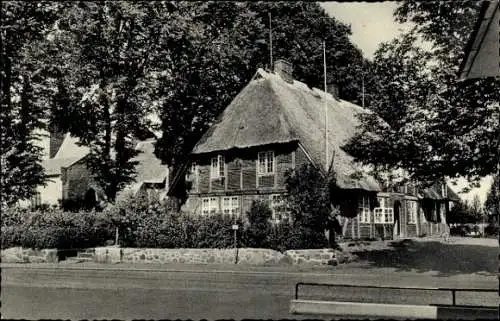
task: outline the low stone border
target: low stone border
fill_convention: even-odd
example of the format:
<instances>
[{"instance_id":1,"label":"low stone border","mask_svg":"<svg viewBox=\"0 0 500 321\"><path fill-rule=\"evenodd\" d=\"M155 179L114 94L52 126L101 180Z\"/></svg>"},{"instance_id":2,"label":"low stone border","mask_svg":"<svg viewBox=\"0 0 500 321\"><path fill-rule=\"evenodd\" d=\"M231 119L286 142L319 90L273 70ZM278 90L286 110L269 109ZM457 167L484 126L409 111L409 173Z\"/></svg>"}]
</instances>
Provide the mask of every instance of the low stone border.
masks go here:
<instances>
[{"instance_id":1,"label":"low stone border","mask_svg":"<svg viewBox=\"0 0 500 321\"><path fill-rule=\"evenodd\" d=\"M259 265L272 265L286 263L286 258L282 253L268 249L253 249L245 248L236 250L234 249L156 249L150 248L146 249L128 248L103 247L95 249L95 258L98 263L117 263L121 262L134 263L166 263L210 264L214 263L219 264L233 264L237 262L238 264Z\"/></svg>"},{"instance_id":2,"label":"low stone border","mask_svg":"<svg viewBox=\"0 0 500 321\"><path fill-rule=\"evenodd\" d=\"M57 249L43 249L41 250L25 249L21 247L13 247L1 251L1 261L5 263L56 263L59 261Z\"/></svg>"},{"instance_id":3,"label":"low stone border","mask_svg":"<svg viewBox=\"0 0 500 321\"><path fill-rule=\"evenodd\" d=\"M338 250L330 249L310 249L306 250L289 250L285 252L285 255L290 258L292 264L297 265L334 265L347 263L352 262L357 260L359 258L357 256L347 251Z\"/></svg>"},{"instance_id":4,"label":"low stone border","mask_svg":"<svg viewBox=\"0 0 500 321\"><path fill-rule=\"evenodd\" d=\"M300 265L335 265L355 261L357 257L353 254L347 251L327 249L293 250L289 250L283 253L269 249L241 248L237 250L233 249L161 249L147 248L143 249L133 248L123 248L112 246L108 247L98 247L94 249L93 260L98 263L157 263L164 264L175 263L198 264L228 264L255 265L281 265L285 264ZM1 258L3 263L58 263L58 249L33 250L16 247L7 249L1 251Z\"/></svg>"}]
</instances>

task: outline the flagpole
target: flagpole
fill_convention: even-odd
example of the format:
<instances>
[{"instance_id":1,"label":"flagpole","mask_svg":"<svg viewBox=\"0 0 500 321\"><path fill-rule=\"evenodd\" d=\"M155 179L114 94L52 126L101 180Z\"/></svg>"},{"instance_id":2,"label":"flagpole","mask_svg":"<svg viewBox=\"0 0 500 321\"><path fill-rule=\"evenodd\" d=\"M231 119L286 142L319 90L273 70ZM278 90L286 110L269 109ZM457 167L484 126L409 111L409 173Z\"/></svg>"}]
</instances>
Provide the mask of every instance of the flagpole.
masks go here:
<instances>
[{"instance_id":1,"label":"flagpole","mask_svg":"<svg viewBox=\"0 0 500 321\"><path fill-rule=\"evenodd\" d=\"M269 33L270 51L270 69L272 72L273 68L273 54L272 49L273 51L272 36L272 25L271 12L268 13L269 17Z\"/></svg>"},{"instance_id":2,"label":"flagpole","mask_svg":"<svg viewBox=\"0 0 500 321\"><path fill-rule=\"evenodd\" d=\"M326 43L327 42L323 41L323 46L324 77L324 94L325 122L325 168L327 172L328 170L328 157L328 131L327 133L328 125L328 119L327 98L327 94L326 63Z\"/></svg>"}]
</instances>

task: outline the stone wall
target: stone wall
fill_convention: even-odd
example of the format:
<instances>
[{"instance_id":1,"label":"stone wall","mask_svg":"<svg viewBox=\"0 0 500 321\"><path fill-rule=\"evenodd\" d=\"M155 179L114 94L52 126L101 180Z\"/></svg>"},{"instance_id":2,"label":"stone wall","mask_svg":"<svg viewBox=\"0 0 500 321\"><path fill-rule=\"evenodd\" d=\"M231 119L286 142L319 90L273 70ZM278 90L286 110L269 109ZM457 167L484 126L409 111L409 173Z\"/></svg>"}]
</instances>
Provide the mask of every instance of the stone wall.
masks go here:
<instances>
[{"instance_id":1,"label":"stone wall","mask_svg":"<svg viewBox=\"0 0 500 321\"><path fill-rule=\"evenodd\" d=\"M308 250L291 250L285 251L285 255L290 258L291 264L298 265L305 264L322 265L333 264L336 258L336 254L334 250L330 249L312 249Z\"/></svg>"},{"instance_id":2,"label":"stone wall","mask_svg":"<svg viewBox=\"0 0 500 321\"><path fill-rule=\"evenodd\" d=\"M309 249L307 250L289 250L284 252L285 256L289 258L291 264L298 265L334 265L352 262L357 260L357 256L353 254L349 251L342 250L324 249Z\"/></svg>"},{"instance_id":3,"label":"stone wall","mask_svg":"<svg viewBox=\"0 0 500 321\"><path fill-rule=\"evenodd\" d=\"M132 248L121 248L112 246L95 248L93 260L98 263L148 263L171 264L179 263L192 264L228 264L255 265L282 265L286 264L299 265L334 265L351 262L357 258L351 253L351 251L326 249L296 250L290 250L283 253L268 249L240 248L237 252L233 249L160 249L148 248L144 249ZM1 258L3 263L55 263L59 261L57 249L32 250L17 247L1 251Z\"/></svg>"},{"instance_id":4,"label":"stone wall","mask_svg":"<svg viewBox=\"0 0 500 321\"><path fill-rule=\"evenodd\" d=\"M237 264L258 265L273 265L286 263L287 259L282 253L267 249L238 249L237 254L235 249L155 249L151 248L147 249L105 247L95 249L95 260L100 263L117 263L121 262L130 263L160 263L164 264L175 263L200 264L234 264L236 261L236 253L238 257Z\"/></svg>"},{"instance_id":5,"label":"stone wall","mask_svg":"<svg viewBox=\"0 0 500 321\"><path fill-rule=\"evenodd\" d=\"M59 261L58 256L58 249L43 249L41 250L25 249L21 247L8 248L10 249L1 250L1 261L4 263L56 263Z\"/></svg>"}]
</instances>

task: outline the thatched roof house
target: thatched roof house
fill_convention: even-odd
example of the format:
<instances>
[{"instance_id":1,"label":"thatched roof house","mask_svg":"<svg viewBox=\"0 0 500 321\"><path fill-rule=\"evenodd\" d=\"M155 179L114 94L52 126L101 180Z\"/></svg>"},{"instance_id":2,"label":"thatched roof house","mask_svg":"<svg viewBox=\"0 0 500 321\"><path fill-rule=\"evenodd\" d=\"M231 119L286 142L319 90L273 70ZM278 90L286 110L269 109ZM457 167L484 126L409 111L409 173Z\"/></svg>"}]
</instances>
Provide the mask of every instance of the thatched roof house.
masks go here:
<instances>
[{"instance_id":1,"label":"thatched roof house","mask_svg":"<svg viewBox=\"0 0 500 321\"><path fill-rule=\"evenodd\" d=\"M421 193L403 182L403 189L394 190L378 181L342 148L356 133L359 127L359 115L371 112L339 98L329 85L329 94L293 79L289 66L277 62L273 73L259 69L251 80L226 108L193 148L189 160L177 173L169 190L170 195L178 198L184 210L193 214L206 215L216 212L239 215L248 212L254 199L269 202L273 220L278 222L288 215L286 203L286 171L310 163L324 173L333 170L338 188L336 197L343 200L339 204L341 212L348 218L346 225L349 237L358 238L370 237L405 236L440 233L445 230L445 217L449 200L458 199L453 191L438 184ZM423 207L419 205L419 200L425 200L427 215L422 214Z\"/></svg>"},{"instance_id":2,"label":"thatched roof house","mask_svg":"<svg viewBox=\"0 0 500 321\"><path fill-rule=\"evenodd\" d=\"M328 130L327 137L329 167L333 159L332 168L336 176L338 186L345 189L361 189L371 191L379 191L380 187L375 179L368 175L364 175L357 180L352 177L362 169L359 165L354 163L353 158L341 148L355 133L358 123L357 114L369 112L358 106L335 97L330 94L315 88L311 89L303 83L295 80L287 81L278 75L259 69L254 77L249 83L235 98L195 146L192 152L193 155L236 149L242 149L270 144L296 142L300 144L316 167L324 171L326 167L325 142L325 96L326 100Z\"/></svg>"}]
</instances>

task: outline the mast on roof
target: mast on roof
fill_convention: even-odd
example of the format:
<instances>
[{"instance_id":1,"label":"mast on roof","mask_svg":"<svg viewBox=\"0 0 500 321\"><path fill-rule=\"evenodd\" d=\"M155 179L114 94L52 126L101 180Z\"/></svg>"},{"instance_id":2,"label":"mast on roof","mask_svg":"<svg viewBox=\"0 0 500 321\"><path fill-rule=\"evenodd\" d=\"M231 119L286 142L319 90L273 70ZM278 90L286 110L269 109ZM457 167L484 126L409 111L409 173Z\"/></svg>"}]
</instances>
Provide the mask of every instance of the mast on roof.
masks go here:
<instances>
[{"instance_id":1,"label":"mast on roof","mask_svg":"<svg viewBox=\"0 0 500 321\"><path fill-rule=\"evenodd\" d=\"M273 68L273 55L272 48L273 50L272 37L272 25L271 12L268 13L269 17L269 34L270 52L270 69L272 72Z\"/></svg>"},{"instance_id":2,"label":"mast on roof","mask_svg":"<svg viewBox=\"0 0 500 321\"><path fill-rule=\"evenodd\" d=\"M326 43L327 42L323 41L323 46L324 77L324 94L325 124L325 170L328 171L328 140L328 135L327 131L328 127L328 119L327 98L327 91L326 60Z\"/></svg>"}]
</instances>

